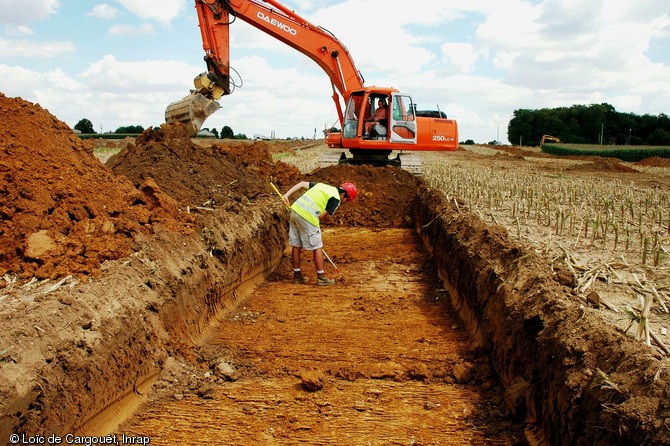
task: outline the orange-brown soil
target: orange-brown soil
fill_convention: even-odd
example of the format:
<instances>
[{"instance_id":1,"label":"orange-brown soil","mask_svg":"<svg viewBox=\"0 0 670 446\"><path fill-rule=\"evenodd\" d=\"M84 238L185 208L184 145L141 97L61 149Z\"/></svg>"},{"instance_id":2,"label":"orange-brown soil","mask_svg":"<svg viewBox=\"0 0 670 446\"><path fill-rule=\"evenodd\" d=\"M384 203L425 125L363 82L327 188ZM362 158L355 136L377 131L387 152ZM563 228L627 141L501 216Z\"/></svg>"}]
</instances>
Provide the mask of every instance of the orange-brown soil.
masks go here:
<instances>
[{"instance_id":1,"label":"orange-brown soil","mask_svg":"<svg viewBox=\"0 0 670 446\"><path fill-rule=\"evenodd\" d=\"M667 364L657 351L625 337L591 309L578 305L539 255L515 244L503 228L489 225L406 172L393 168L334 166L302 176L295 167L271 159L272 151L293 151L292 142L201 145L189 139L178 125L147 131L103 165L93 156L91 143L78 140L67 126L38 105L0 95L0 374L0 438L5 442L11 434L44 435L125 433L150 436L153 444L287 444L304 442L328 444L524 444L670 444ZM333 183L352 181L360 186L359 198L326 221L326 248L340 270L335 287L293 286L286 248L287 212L269 185L270 180L283 190L303 179ZM596 159L590 169L618 169ZM303 266L313 276L308 255Z\"/></svg>"}]
</instances>

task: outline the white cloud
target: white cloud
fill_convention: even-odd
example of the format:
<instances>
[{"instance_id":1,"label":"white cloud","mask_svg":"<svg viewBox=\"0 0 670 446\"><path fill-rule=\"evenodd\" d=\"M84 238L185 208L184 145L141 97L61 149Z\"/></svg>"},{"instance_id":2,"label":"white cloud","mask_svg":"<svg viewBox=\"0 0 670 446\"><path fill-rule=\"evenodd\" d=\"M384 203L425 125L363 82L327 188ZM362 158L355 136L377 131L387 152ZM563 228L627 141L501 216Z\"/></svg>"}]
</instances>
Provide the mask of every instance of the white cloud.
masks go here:
<instances>
[{"instance_id":1,"label":"white cloud","mask_svg":"<svg viewBox=\"0 0 670 446\"><path fill-rule=\"evenodd\" d=\"M106 55L102 59L92 63L90 67L81 74L91 90L112 94L121 93L163 92L174 90L182 90L185 95L192 86L192 78L198 73L197 68L181 62L165 60L151 60L135 62L119 61L112 55Z\"/></svg>"},{"instance_id":2,"label":"white cloud","mask_svg":"<svg viewBox=\"0 0 670 446\"><path fill-rule=\"evenodd\" d=\"M6 65L0 65L0 91L9 96L19 96L27 100L37 102L44 106L63 105L58 99L58 96L65 95L70 99L82 90L82 85L77 81L73 79L60 69L52 70L42 73L20 67L14 67Z\"/></svg>"},{"instance_id":3,"label":"white cloud","mask_svg":"<svg viewBox=\"0 0 670 446\"><path fill-rule=\"evenodd\" d=\"M60 5L59 0L0 0L0 22L12 25L24 25L33 22L43 20L56 13Z\"/></svg>"},{"instance_id":4,"label":"white cloud","mask_svg":"<svg viewBox=\"0 0 670 446\"><path fill-rule=\"evenodd\" d=\"M106 131L113 130L123 125L141 125L145 127L161 124L164 120L164 111L168 104L186 95L192 86L193 73L197 73L197 68L180 62L166 61L127 62L117 60L113 56L107 56L93 64L82 74L80 80L70 77L60 69L53 70L42 73L19 67L0 65L0 90L9 97L18 96L47 108L61 120L72 126L85 117L93 122L96 129L100 126Z\"/></svg>"},{"instance_id":5,"label":"white cloud","mask_svg":"<svg viewBox=\"0 0 670 446\"><path fill-rule=\"evenodd\" d=\"M132 13L145 20L154 20L162 24L168 24L180 15L186 10L186 0L145 0L141 1L133 0L116 0L123 6Z\"/></svg>"},{"instance_id":6,"label":"white cloud","mask_svg":"<svg viewBox=\"0 0 670 446\"><path fill-rule=\"evenodd\" d=\"M460 73L471 73L475 64L479 57L473 45L468 43L444 43L441 47L444 59L446 60L448 66L454 68L455 72Z\"/></svg>"},{"instance_id":7,"label":"white cloud","mask_svg":"<svg viewBox=\"0 0 670 446\"><path fill-rule=\"evenodd\" d=\"M413 4L372 0L281 0L304 18L333 32L349 50L368 85L391 86L411 94L422 110L440 108L459 122L460 138L486 142L497 138L506 141L507 123L516 109L554 107L606 102L623 112L665 114L670 103L670 54L670 14L666 0L622 1L615 7L598 0L587 4L573 0L422 0ZM84 116L108 131L123 125L159 125L166 105L188 94L194 76L204 70L199 35L191 0L108 0L98 7L82 6L79 13L102 18L112 14L112 8L121 5L140 19L110 28L107 36L160 36L135 39L152 46L150 51L138 49L134 56L150 55L156 60L128 61L132 56L125 40L107 38L101 28L93 54L87 42L78 43L82 51L74 55L88 67L84 69L44 56L69 54L77 50L67 34L73 31L52 19L39 25L37 36L50 24L61 41L37 43L28 38L32 21L50 18L58 9L59 1L13 0L10 6L20 3L38 7L42 15L24 10L23 15L0 8L0 21L6 23L5 36L11 31L16 40L0 40L0 55L21 58L25 68L38 58L45 67L42 73L19 67L0 66L0 92L22 96L53 108L59 118L73 125ZM220 101L223 108L209 118L204 127L220 129L225 124L246 135L275 132L277 137L312 136L314 128L337 125L329 78L313 61L295 50L240 20L231 26L231 60L245 84ZM167 25L188 33L175 41L174 34L159 25ZM160 39L174 43L168 47L160 46ZM9 6L8 0L0 0L0 6Z\"/></svg>"},{"instance_id":8,"label":"white cloud","mask_svg":"<svg viewBox=\"0 0 670 446\"><path fill-rule=\"evenodd\" d=\"M21 36L34 35L35 33L30 27L23 25L10 25L5 28L5 34L9 36Z\"/></svg>"},{"instance_id":9,"label":"white cloud","mask_svg":"<svg viewBox=\"0 0 670 446\"><path fill-rule=\"evenodd\" d=\"M40 73L20 67L17 67L0 64L0 91L9 96L20 96L28 100L35 100L34 90L35 86L41 84L45 74Z\"/></svg>"},{"instance_id":10,"label":"white cloud","mask_svg":"<svg viewBox=\"0 0 670 446\"><path fill-rule=\"evenodd\" d=\"M126 25L122 24L118 24L111 26L108 32L108 35L113 36L121 36L138 37L142 36L153 35L156 33L154 27L150 24L146 23L139 26Z\"/></svg>"},{"instance_id":11,"label":"white cloud","mask_svg":"<svg viewBox=\"0 0 670 446\"><path fill-rule=\"evenodd\" d=\"M293 136L312 136L314 127L321 130L326 123L330 126L336 117L334 104L331 98L332 92L328 78L318 70L312 70L308 74L298 68L273 68L262 57L252 56L235 60L234 65L240 73L245 73L243 88L237 89L232 95L224 97L219 101L222 108L208 119L204 127L221 129L225 125L230 126L235 133L244 133L251 137L254 133L270 134L273 130L278 138Z\"/></svg>"},{"instance_id":12,"label":"white cloud","mask_svg":"<svg viewBox=\"0 0 670 446\"><path fill-rule=\"evenodd\" d=\"M104 4L99 4L94 6L92 10L85 14L88 16L103 19L114 19L118 17L119 11L111 5L102 3Z\"/></svg>"},{"instance_id":13,"label":"white cloud","mask_svg":"<svg viewBox=\"0 0 670 446\"><path fill-rule=\"evenodd\" d=\"M66 54L74 53L75 47L74 42L64 41L38 42L31 40L0 39L0 54L7 58L11 57L30 58L40 57L41 58L55 58L60 57Z\"/></svg>"}]
</instances>

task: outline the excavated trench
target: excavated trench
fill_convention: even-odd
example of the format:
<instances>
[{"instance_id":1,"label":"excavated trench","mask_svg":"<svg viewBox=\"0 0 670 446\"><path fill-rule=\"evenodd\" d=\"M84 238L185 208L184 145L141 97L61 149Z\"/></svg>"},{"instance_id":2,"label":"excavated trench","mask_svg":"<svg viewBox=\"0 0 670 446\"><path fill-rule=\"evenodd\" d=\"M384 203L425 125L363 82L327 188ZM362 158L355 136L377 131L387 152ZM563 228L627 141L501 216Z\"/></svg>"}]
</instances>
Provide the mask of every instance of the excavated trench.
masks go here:
<instances>
[{"instance_id":1,"label":"excavated trench","mask_svg":"<svg viewBox=\"0 0 670 446\"><path fill-rule=\"evenodd\" d=\"M469 332L452 310L445 291L435 276L435 266L427 259L414 230L407 228L371 229L363 228L339 228L327 231L325 237L329 251L340 272L331 271L338 280L337 286L294 285L287 254L270 278L218 319L199 343L198 354L206 369L193 371L197 375L208 373L209 380L190 391L188 383L175 387L166 376L158 385L163 396L149 403L120 429L134 436L152 438L152 444L191 444L194 438L205 444L383 444L516 444L523 438L521 430L505 420L500 410L500 387L495 387L491 369L468 348ZM221 364L234 367L231 383L221 379ZM308 256L303 264L310 273L313 268Z\"/></svg>"},{"instance_id":2,"label":"excavated trench","mask_svg":"<svg viewBox=\"0 0 670 446\"><path fill-rule=\"evenodd\" d=\"M166 231L142 242L135 256L110 266L103 279L79 285L78 295L106 295L107 302L96 302L96 319L84 329L74 352L63 352L37 370L43 382L27 390L3 419L3 433L95 435L117 432L151 440L151 444L407 444L629 444L645 435L641 412L615 406L615 395L591 372L599 368L652 370L653 359L643 354L627 359L616 353L626 338L593 325L537 256L513 244L502 229L488 226L437 192L421 186L412 204L411 227L370 228L337 226L326 233L327 246L340 270L336 287L294 286L285 250L287 215L275 200L260 201L252 212L212 217L213 237L227 242L203 252L203 236L186 238ZM73 292L60 290L42 305L57 304Z\"/></svg>"},{"instance_id":3,"label":"excavated trench","mask_svg":"<svg viewBox=\"0 0 670 446\"><path fill-rule=\"evenodd\" d=\"M670 413L662 360L598 319L598 314L581 306L553 276L544 259L512 242L503 228L489 225L400 169L337 165L303 176L286 164L272 162L263 146L197 148L181 130L170 126L146 132L102 168L65 125L56 123L52 116L19 103L3 117L15 117L15 127L40 117L29 129L41 129L40 140L9 144L1 166L10 189L0 196L0 212L8 223L1 266L28 276L55 277L74 270L84 279L4 289L0 311L3 327L0 361L0 439L17 433L28 436L125 434L157 444L558 444L562 445L669 444ZM327 225L326 247L340 270L336 287L294 286L286 252L288 216L267 183L269 178L285 190L300 179L337 184L345 179L360 185L358 201L342 208ZM303 259L306 272L312 270L309 258Z\"/></svg>"},{"instance_id":4,"label":"excavated trench","mask_svg":"<svg viewBox=\"0 0 670 446\"><path fill-rule=\"evenodd\" d=\"M197 346L192 351L199 368L183 371L166 361L164 376L157 382L156 396L120 428L130 434L150 437L153 444L190 443L194 438L210 444L525 444L627 444L648 441L642 414L617 403L616 394L600 380L593 370L654 370L654 359L641 353L637 358L621 357L620 346L631 342L613 330L604 329L569 298L569 290L557 283L542 259L512 243L503 229L486 225L435 191L422 186L411 207L413 228L336 228L325 234L339 270L337 287L325 288L293 285L282 233L275 230L285 217L279 210L270 225L258 223L266 236L257 237L254 229L242 244L273 256L255 271L243 262L240 283L257 283L259 287L235 288L204 297L204 320L186 331ZM268 268L274 272L259 283Z\"/></svg>"}]
</instances>

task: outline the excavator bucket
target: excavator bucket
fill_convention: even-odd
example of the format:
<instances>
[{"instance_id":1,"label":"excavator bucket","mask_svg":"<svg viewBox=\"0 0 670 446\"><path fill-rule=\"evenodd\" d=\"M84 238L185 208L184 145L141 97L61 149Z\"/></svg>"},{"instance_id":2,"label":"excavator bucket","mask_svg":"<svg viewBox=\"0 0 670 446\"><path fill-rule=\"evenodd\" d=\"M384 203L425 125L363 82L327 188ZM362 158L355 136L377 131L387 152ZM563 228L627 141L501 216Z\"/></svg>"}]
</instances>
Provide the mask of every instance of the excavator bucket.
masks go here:
<instances>
[{"instance_id":1,"label":"excavator bucket","mask_svg":"<svg viewBox=\"0 0 670 446\"><path fill-rule=\"evenodd\" d=\"M165 112L165 119L166 123L171 123L178 122L184 124L187 128L188 134L192 137L197 134L206 119L220 108L220 104L216 101L208 98L199 93L192 93L178 101L169 104Z\"/></svg>"}]
</instances>

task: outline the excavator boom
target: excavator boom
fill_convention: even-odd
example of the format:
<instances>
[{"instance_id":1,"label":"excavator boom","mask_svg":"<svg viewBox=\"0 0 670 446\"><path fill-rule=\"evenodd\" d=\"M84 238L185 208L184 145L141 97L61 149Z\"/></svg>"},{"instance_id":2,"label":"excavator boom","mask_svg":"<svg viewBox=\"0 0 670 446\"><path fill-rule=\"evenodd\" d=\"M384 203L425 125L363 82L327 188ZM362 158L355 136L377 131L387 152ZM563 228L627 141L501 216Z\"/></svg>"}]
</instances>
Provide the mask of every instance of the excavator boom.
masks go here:
<instances>
[{"instance_id":1,"label":"excavator boom","mask_svg":"<svg viewBox=\"0 0 670 446\"><path fill-rule=\"evenodd\" d=\"M220 107L212 103L232 92L230 81L229 26L235 19L239 18L306 55L318 64L328 75L333 86L333 97L341 121L342 113L339 94L348 101L348 93L353 90L363 88L364 81L345 46L328 31L312 24L294 12L273 0L195 0L196 7L208 71L197 76L194 81L195 89L187 96L169 105L166 110L166 122L180 122L186 125L192 135L198 131L205 119Z\"/></svg>"}]
</instances>

